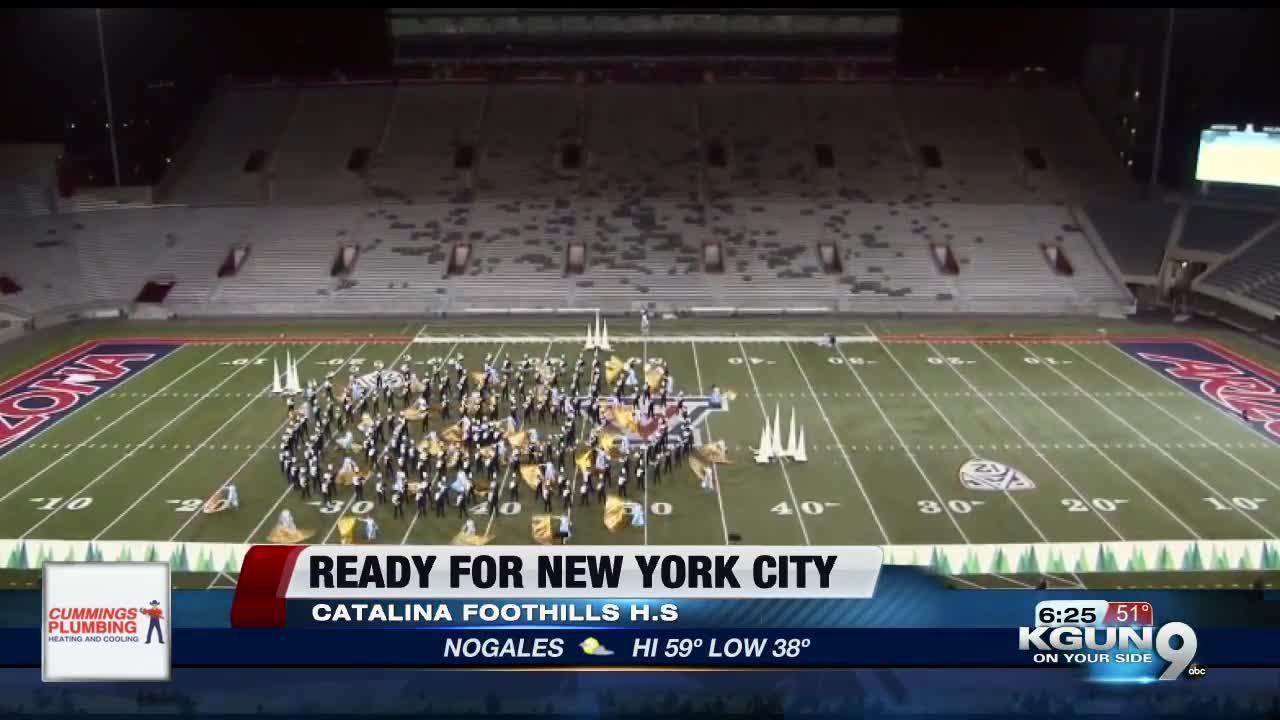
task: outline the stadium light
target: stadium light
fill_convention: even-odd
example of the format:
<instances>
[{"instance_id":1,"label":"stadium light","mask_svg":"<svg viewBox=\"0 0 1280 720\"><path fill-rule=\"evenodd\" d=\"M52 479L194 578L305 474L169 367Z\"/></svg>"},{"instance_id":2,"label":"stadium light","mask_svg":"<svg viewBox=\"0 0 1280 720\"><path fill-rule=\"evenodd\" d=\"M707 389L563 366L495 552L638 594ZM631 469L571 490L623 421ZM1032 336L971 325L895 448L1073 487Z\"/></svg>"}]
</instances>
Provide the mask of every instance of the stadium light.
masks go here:
<instances>
[{"instance_id":1,"label":"stadium light","mask_svg":"<svg viewBox=\"0 0 1280 720\"><path fill-rule=\"evenodd\" d=\"M107 119L108 139L112 161L114 185L119 187L120 183L119 161L114 130L113 105L109 76L109 71L106 52L101 8L95 8L100 60L103 77L105 104L107 112Z\"/></svg>"}]
</instances>

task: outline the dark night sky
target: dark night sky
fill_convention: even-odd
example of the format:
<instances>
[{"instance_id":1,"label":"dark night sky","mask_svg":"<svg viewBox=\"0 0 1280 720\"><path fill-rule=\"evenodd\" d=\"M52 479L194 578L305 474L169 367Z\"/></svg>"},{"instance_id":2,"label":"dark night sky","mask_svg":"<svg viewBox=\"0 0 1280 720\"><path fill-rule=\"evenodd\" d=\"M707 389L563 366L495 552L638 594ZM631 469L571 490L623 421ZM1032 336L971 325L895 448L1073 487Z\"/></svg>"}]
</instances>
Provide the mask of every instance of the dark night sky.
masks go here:
<instances>
[{"instance_id":1,"label":"dark night sky","mask_svg":"<svg viewBox=\"0 0 1280 720\"><path fill-rule=\"evenodd\" d=\"M389 54L381 8L332 10L262 9L246 10L108 9L104 16L118 122L135 115L157 119L147 132L175 144L207 95L213 78L230 72L242 75L320 75L335 68L356 71L385 68ZM1136 9L905 9L899 59L906 66L1012 67L1039 64L1069 78L1079 67L1086 48L1095 41L1114 41L1137 47L1155 64L1164 28L1164 11ZM0 88L9 100L7 113L0 113L0 140L55 140L93 147L96 140L81 127L73 134L65 127L69 119L104 118L94 11L83 9L0 10ZM1280 123L1279 44L1272 41L1280 27L1280 10L1209 9L1180 11L1170 103L1171 146L1180 151L1202 121L1256 119Z\"/></svg>"}]
</instances>

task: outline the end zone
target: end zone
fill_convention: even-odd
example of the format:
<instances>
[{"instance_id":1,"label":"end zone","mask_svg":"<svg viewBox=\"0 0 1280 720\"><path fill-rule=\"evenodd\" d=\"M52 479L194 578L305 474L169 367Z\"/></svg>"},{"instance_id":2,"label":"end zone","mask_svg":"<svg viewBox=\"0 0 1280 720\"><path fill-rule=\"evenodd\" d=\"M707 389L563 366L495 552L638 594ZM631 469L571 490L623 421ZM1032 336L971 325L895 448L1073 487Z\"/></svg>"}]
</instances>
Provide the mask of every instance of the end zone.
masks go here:
<instances>
[{"instance_id":1,"label":"end zone","mask_svg":"<svg viewBox=\"0 0 1280 720\"><path fill-rule=\"evenodd\" d=\"M113 340L86 343L54 357L0 385L0 456L27 442L72 413L157 363L183 345L182 340L143 343Z\"/></svg>"}]
</instances>

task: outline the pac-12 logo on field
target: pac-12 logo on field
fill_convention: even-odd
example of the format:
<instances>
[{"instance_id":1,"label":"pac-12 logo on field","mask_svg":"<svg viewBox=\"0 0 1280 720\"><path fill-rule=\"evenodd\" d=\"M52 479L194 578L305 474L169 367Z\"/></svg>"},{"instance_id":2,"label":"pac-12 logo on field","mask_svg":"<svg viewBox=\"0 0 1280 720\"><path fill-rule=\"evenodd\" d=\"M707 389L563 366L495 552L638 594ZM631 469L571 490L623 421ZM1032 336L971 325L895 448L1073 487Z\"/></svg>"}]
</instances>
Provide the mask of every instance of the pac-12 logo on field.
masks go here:
<instances>
[{"instance_id":1,"label":"pac-12 logo on field","mask_svg":"<svg viewBox=\"0 0 1280 720\"><path fill-rule=\"evenodd\" d=\"M163 344L103 343L82 352L70 359L38 367L0 385L0 456L29 440L94 399L102 395L180 347L180 343Z\"/></svg>"},{"instance_id":2,"label":"pac-12 logo on field","mask_svg":"<svg viewBox=\"0 0 1280 720\"><path fill-rule=\"evenodd\" d=\"M969 490L1002 492L1007 491L1036 489L1034 482L1022 472L1003 463L981 458L971 458L958 469L958 477L962 485Z\"/></svg>"}]
</instances>

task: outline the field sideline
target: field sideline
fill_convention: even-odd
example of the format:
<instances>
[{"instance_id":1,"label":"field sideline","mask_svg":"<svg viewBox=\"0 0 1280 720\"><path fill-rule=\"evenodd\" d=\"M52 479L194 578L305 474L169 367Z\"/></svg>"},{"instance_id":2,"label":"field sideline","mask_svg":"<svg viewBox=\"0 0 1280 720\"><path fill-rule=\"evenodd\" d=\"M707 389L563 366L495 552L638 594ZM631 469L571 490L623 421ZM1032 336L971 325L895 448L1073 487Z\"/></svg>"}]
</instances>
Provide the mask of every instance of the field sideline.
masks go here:
<instances>
[{"instance_id":1,"label":"field sideline","mask_svg":"<svg viewBox=\"0 0 1280 720\"><path fill-rule=\"evenodd\" d=\"M1258 382L1275 384L1274 354L1229 336L1104 321L887 322L667 321L646 344L614 320L614 356L661 358L671 367L678 388L695 397L714 384L737 392L727 411L713 413L699 431L703 441L725 441L734 464L719 467L719 492L702 493L689 470L681 469L637 499L648 508L648 524L611 534L599 523L599 506L575 507L576 543L719 544L735 533L746 543L915 545L1275 539L1280 531L1280 445L1256 422L1245 422L1199 390L1214 378L1180 382L1150 357L1177 355L1188 363L1214 361ZM63 364L39 362L88 340L116 350L169 347L161 356L0 456L0 534L9 539L132 540L248 543L264 541L281 508L289 508L317 542L335 542L337 519L345 514L374 514L388 543L447 543L461 524L456 514L393 519L389 508L354 504L345 492L334 507L306 503L284 488L273 449L285 415L282 401L269 395L272 361L298 357L303 380L350 367L366 372L377 361L392 365L460 354L473 369L487 352L506 357L561 355L571 364L582 349L580 322L474 321L416 324L332 324L192 323L87 326L9 347L0 362L0 397ZM751 463L764 418L793 413L807 440L808 462ZM499 543L530 543L529 517L540 510L526 491L487 520ZM959 468L975 457L1016 470L1034 486L974 488L958 479ZM208 514L200 511L206 498L231 481L242 497L239 510ZM834 352L812 342L827 327L845 340ZM1028 584L1010 576L1007 587Z\"/></svg>"}]
</instances>

